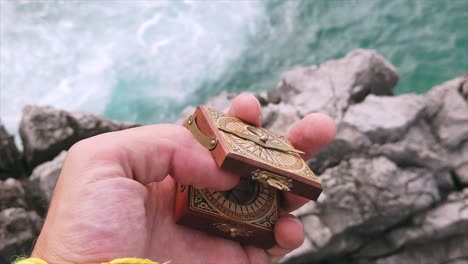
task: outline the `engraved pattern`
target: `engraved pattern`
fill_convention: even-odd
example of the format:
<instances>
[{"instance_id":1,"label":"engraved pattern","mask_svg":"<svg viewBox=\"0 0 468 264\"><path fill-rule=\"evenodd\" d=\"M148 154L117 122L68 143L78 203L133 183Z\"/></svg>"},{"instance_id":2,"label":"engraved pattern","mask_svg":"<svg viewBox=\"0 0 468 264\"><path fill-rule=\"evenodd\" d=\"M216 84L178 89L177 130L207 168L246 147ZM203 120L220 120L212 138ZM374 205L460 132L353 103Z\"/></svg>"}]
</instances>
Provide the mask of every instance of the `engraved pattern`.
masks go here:
<instances>
[{"instance_id":1,"label":"engraved pattern","mask_svg":"<svg viewBox=\"0 0 468 264\"><path fill-rule=\"evenodd\" d=\"M201 190L200 193L206 198L208 203L219 210L223 214L232 218L237 219L244 221L254 221L268 214L274 204L276 194L276 190L269 187L262 187L262 189L257 197L253 203L246 205L242 205L234 203L230 201L223 196L219 192L210 190Z\"/></svg>"},{"instance_id":2,"label":"engraved pattern","mask_svg":"<svg viewBox=\"0 0 468 264\"><path fill-rule=\"evenodd\" d=\"M286 153L276 150L265 148L258 145L254 142L240 138L232 134L218 130L232 152L247 158L253 159L280 169L285 170L303 177L318 181L317 177L310 169L302 158L298 154L292 153ZM217 126L220 127L226 127L234 131L234 129L243 133L252 133L247 130L247 124L238 119L212 109L206 108ZM285 144L291 146L289 142L285 137L262 128L259 128L263 133L268 135L269 139L275 142Z\"/></svg>"},{"instance_id":3,"label":"engraved pattern","mask_svg":"<svg viewBox=\"0 0 468 264\"><path fill-rule=\"evenodd\" d=\"M276 219L276 206L277 208L276 199L276 190L269 187L265 188L265 189L269 190L270 196L259 195L256 202L258 206L252 206L248 209L249 205L240 210L240 206L229 201L216 191L204 190L200 190L189 187L191 199L190 198L190 207L195 210L212 214L225 218L237 220L241 220L246 223L265 229L272 230ZM210 203L215 200L215 204ZM214 200L215 196L218 199Z\"/></svg>"},{"instance_id":4,"label":"engraved pattern","mask_svg":"<svg viewBox=\"0 0 468 264\"><path fill-rule=\"evenodd\" d=\"M267 215L266 217L261 219L261 220L253 223L256 224L256 225L264 227L269 229L274 227L274 225L276 222L277 217L276 215L276 211L272 211L271 214Z\"/></svg>"},{"instance_id":5,"label":"engraved pattern","mask_svg":"<svg viewBox=\"0 0 468 264\"><path fill-rule=\"evenodd\" d=\"M194 201L194 206L201 209L205 211L216 212L217 212L216 208L213 207L206 203L206 200L199 192L195 191L194 194L194 196L192 200Z\"/></svg>"}]
</instances>

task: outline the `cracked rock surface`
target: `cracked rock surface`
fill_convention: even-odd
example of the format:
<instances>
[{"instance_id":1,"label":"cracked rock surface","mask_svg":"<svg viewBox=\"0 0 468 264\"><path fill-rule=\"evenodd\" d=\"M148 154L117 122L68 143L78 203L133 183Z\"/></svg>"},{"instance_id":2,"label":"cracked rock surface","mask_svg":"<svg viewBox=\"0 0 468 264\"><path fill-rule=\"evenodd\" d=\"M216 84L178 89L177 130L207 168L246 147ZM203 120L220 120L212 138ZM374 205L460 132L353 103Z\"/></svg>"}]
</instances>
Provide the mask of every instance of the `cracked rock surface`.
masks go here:
<instances>
[{"instance_id":1,"label":"cracked rock surface","mask_svg":"<svg viewBox=\"0 0 468 264\"><path fill-rule=\"evenodd\" d=\"M28 105L23 110L22 118L20 122L19 131L23 145L24 153L24 158L30 170L42 163L51 160L63 150L68 150L72 145L80 140L102 133L120 130L137 126L136 124L120 122L113 122L98 116L86 113L72 112L68 112L47 106L40 106Z\"/></svg>"}]
</instances>

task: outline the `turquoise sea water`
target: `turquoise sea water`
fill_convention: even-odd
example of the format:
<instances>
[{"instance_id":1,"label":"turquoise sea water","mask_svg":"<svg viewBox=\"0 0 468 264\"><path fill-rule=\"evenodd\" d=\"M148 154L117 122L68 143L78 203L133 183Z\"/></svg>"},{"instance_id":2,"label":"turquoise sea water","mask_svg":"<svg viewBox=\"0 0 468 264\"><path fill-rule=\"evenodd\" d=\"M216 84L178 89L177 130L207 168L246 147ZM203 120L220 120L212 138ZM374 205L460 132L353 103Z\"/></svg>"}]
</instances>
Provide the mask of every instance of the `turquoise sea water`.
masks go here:
<instances>
[{"instance_id":1,"label":"turquoise sea water","mask_svg":"<svg viewBox=\"0 0 468 264\"><path fill-rule=\"evenodd\" d=\"M299 65L312 65L344 56L348 52L357 48L375 49L397 67L401 77L397 93L422 92L437 84L468 71L468 0L437 1L421 0L379 0L225 1L147 1L105 0L89 1L67 0L32 0L28 1L0 0L0 117L10 131L14 132L24 104L49 104L61 108L99 113L113 119L150 123L174 121L186 105L200 103L224 90L236 92L243 91L261 91L274 88L283 72Z\"/></svg>"}]
</instances>

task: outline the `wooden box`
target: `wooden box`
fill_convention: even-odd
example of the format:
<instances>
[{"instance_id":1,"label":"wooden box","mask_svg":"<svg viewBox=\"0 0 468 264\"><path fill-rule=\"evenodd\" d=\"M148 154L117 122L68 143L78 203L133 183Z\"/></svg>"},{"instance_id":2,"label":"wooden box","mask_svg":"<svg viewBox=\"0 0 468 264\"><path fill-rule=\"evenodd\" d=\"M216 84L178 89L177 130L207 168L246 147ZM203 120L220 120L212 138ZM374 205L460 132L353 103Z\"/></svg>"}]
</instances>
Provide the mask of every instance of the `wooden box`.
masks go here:
<instances>
[{"instance_id":1,"label":"wooden box","mask_svg":"<svg viewBox=\"0 0 468 264\"><path fill-rule=\"evenodd\" d=\"M313 200L317 199L321 192L322 188L315 175L300 156L301 151L294 149L285 137L262 128L250 125L238 119L204 106L199 106L193 115L189 117L185 125L202 145L211 151L214 159L221 169L240 175L242 179L238 186L228 192L220 192L212 190L198 190L190 186L182 185L178 186L176 197L176 219L177 223L195 228L205 232L262 248L269 248L275 244L273 229L279 213L279 196L278 191L288 191Z\"/></svg>"}]
</instances>

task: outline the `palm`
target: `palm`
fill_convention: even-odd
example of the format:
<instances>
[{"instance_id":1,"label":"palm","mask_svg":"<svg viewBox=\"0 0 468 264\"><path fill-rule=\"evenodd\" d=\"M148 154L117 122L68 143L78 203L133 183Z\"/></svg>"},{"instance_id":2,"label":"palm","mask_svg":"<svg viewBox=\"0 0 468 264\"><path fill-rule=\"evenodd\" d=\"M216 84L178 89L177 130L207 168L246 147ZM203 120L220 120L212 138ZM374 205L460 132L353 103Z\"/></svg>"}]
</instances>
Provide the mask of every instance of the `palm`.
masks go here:
<instances>
[{"instance_id":1,"label":"palm","mask_svg":"<svg viewBox=\"0 0 468 264\"><path fill-rule=\"evenodd\" d=\"M117 181L113 179L98 181L94 187L98 189L106 184L107 188L96 197L95 193L84 194L69 219L64 219L68 225L57 225L55 231L67 234L65 242L73 247L73 252L81 256L80 261L87 263L101 263L107 260L106 256L111 256L117 252L122 256L134 256L143 257L163 262L169 260L175 263L226 263L259 263L254 256L249 256L242 246L236 243L223 239L215 237L175 224L174 214L175 183L169 176L164 181L143 186L128 178ZM75 262L75 259L66 259L71 262Z\"/></svg>"},{"instance_id":2,"label":"palm","mask_svg":"<svg viewBox=\"0 0 468 264\"><path fill-rule=\"evenodd\" d=\"M148 187L150 198L153 194L154 200L158 203L153 203L148 210L154 211L159 216L153 219L154 223L149 223L148 226L151 236L149 240L150 244L151 252L147 252L149 258L163 261L171 259L176 263L221 263L247 263L249 258L243 247L236 243L223 239L211 236L195 230L179 225L175 224L174 213L175 184L173 180L169 178L159 184ZM259 263L261 262L250 258L250 263ZM160 189L165 189L162 193Z\"/></svg>"}]
</instances>

